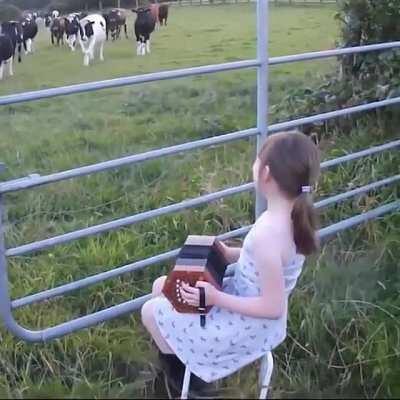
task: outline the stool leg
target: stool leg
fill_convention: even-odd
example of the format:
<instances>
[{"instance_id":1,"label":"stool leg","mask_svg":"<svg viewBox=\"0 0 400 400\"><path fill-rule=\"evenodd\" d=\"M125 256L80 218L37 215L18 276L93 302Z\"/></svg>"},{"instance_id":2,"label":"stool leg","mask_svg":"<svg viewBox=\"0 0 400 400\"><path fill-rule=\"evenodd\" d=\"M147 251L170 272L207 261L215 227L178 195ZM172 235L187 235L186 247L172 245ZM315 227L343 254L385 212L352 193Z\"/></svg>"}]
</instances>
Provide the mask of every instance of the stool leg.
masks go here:
<instances>
[{"instance_id":1,"label":"stool leg","mask_svg":"<svg viewBox=\"0 0 400 400\"><path fill-rule=\"evenodd\" d=\"M268 391L272 375L274 364L274 362L273 357L271 352L268 352L263 358L262 360L260 372L260 378L261 390L259 398L262 399L267 399Z\"/></svg>"},{"instance_id":2,"label":"stool leg","mask_svg":"<svg viewBox=\"0 0 400 400\"><path fill-rule=\"evenodd\" d=\"M186 367L184 377L183 383L182 387L181 398L182 399L186 400L188 398L188 394L190 382L191 373L188 367Z\"/></svg>"}]
</instances>

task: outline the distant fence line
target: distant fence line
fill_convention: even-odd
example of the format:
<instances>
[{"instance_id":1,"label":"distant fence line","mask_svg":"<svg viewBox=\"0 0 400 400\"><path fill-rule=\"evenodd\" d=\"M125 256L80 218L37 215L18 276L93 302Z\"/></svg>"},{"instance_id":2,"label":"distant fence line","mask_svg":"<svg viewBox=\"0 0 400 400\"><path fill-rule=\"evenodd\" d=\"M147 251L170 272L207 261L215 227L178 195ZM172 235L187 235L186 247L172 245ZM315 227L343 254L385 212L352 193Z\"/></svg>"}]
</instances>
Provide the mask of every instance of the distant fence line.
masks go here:
<instances>
[{"instance_id":1,"label":"distant fence line","mask_svg":"<svg viewBox=\"0 0 400 400\"><path fill-rule=\"evenodd\" d=\"M254 3L258 1L254 0L175 0L171 0L167 2L170 4L176 4L182 6L217 5L231 4L250 3ZM340 0L269 0L270 4L281 5L306 5L329 4L336 4Z\"/></svg>"}]
</instances>

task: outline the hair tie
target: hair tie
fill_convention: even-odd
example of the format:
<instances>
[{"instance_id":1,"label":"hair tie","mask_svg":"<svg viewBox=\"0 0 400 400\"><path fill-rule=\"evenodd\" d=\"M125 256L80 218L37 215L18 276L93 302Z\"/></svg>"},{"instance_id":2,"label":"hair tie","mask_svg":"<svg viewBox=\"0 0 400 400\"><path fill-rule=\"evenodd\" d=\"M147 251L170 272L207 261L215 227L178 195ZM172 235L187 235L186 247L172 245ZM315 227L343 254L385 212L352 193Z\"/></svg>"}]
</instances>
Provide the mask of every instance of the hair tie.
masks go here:
<instances>
[{"instance_id":1,"label":"hair tie","mask_svg":"<svg viewBox=\"0 0 400 400\"><path fill-rule=\"evenodd\" d=\"M311 186L302 186L301 188L301 192L304 193L311 193Z\"/></svg>"}]
</instances>

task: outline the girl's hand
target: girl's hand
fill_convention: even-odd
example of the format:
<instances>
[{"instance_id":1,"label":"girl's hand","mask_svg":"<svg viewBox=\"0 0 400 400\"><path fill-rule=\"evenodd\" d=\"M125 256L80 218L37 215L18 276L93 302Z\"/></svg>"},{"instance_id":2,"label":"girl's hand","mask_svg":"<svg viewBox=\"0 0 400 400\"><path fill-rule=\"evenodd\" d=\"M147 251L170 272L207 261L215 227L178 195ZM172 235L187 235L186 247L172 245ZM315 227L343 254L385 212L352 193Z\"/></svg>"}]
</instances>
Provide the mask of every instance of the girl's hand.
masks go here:
<instances>
[{"instance_id":1,"label":"girl's hand","mask_svg":"<svg viewBox=\"0 0 400 400\"><path fill-rule=\"evenodd\" d=\"M217 240L217 245L219 249L224 256L228 263L231 264L237 262L240 256L241 248L242 247L232 247L225 244L221 241Z\"/></svg>"},{"instance_id":2,"label":"girl's hand","mask_svg":"<svg viewBox=\"0 0 400 400\"><path fill-rule=\"evenodd\" d=\"M215 305L216 300L219 291L212 285L210 283L202 281L198 281L195 288L185 283L182 283L182 287L180 288L180 292L183 300L188 304L195 307L199 307L200 298L199 287L203 287L205 291L205 296L206 306L210 306Z\"/></svg>"},{"instance_id":3,"label":"girl's hand","mask_svg":"<svg viewBox=\"0 0 400 400\"><path fill-rule=\"evenodd\" d=\"M224 255L227 259L229 255L229 246L228 246L221 241L217 240L217 245L220 250Z\"/></svg>"}]
</instances>

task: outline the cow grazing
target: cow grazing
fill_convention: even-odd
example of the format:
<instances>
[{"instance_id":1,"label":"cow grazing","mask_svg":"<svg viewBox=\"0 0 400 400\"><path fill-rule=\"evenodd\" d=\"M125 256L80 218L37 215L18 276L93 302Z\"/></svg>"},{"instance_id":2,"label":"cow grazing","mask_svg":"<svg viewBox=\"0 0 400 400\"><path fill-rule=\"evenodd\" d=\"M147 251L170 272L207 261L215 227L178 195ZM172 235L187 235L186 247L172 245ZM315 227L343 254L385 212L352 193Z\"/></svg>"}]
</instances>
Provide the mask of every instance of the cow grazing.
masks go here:
<instances>
[{"instance_id":1,"label":"cow grazing","mask_svg":"<svg viewBox=\"0 0 400 400\"><path fill-rule=\"evenodd\" d=\"M69 16L65 18L65 31L67 39L67 43L71 50L74 51L80 30L79 18L78 18L77 14L70 14Z\"/></svg>"},{"instance_id":2,"label":"cow grazing","mask_svg":"<svg viewBox=\"0 0 400 400\"><path fill-rule=\"evenodd\" d=\"M13 44L11 39L8 35L2 34L0 34L0 80L3 80L3 75L4 67L7 63L9 67L9 75L13 77L13 61L14 51Z\"/></svg>"},{"instance_id":3,"label":"cow grazing","mask_svg":"<svg viewBox=\"0 0 400 400\"><path fill-rule=\"evenodd\" d=\"M125 37L128 38L127 30L126 17L125 13L122 11L117 9L113 9L107 14L103 15L106 21L106 35L108 41L109 35L111 32L111 37L113 41L120 38L121 28L124 27Z\"/></svg>"},{"instance_id":4,"label":"cow grazing","mask_svg":"<svg viewBox=\"0 0 400 400\"><path fill-rule=\"evenodd\" d=\"M21 54L23 39L22 30L20 24L16 21L10 21L1 23L1 34L9 37L11 41L12 45L13 57L15 57L16 50L18 50L18 62L21 62Z\"/></svg>"},{"instance_id":5,"label":"cow grazing","mask_svg":"<svg viewBox=\"0 0 400 400\"><path fill-rule=\"evenodd\" d=\"M167 24L168 15L169 11L169 7L168 4L162 4L159 6L158 19L159 17L159 22L161 26L164 25L166 26Z\"/></svg>"},{"instance_id":6,"label":"cow grazing","mask_svg":"<svg viewBox=\"0 0 400 400\"><path fill-rule=\"evenodd\" d=\"M99 51L99 57L102 62L104 59L103 50L106 39L106 22L103 16L98 14L93 14L83 18L80 22L80 43L84 57L84 66L88 66L91 60L94 60L95 56L95 52L98 47Z\"/></svg>"},{"instance_id":7,"label":"cow grazing","mask_svg":"<svg viewBox=\"0 0 400 400\"><path fill-rule=\"evenodd\" d=\"M50 27L51 38L51 42L54 46L55 42L55 38L57 46L59 46L61 41L61 44L64 44L64 37L66 26L65 18L60 18L58 17L54 19L53 20Z\"/></svg>"},{"instance_id":8,"label":"cow grazing","mask_svg":"<svg viewBox=\"0 0 400 400\"><path fill-rule=\"evenodd\" d=\"M38 26L35 19L34 19L32 15L32 18L25 18L20 22L22 31L24 50L25 50L25 54L33 53L34 50L33 45L34 40L38 32Z\"/></svg>"},{"instance_id":9,"label":"cow grazing","mask_svg":"<svg viewBox=\"0 0 400 400\"><path fill-rule=\"evenodd\" d=\"M146 53L150 53L150 34L154 31L155 27L156 21L150 11L150 8L139 8L131 11L137 14L136 20L134 26L135 33L137 42L137 55L145 55Z\"/></svg>"}]
</instances>

